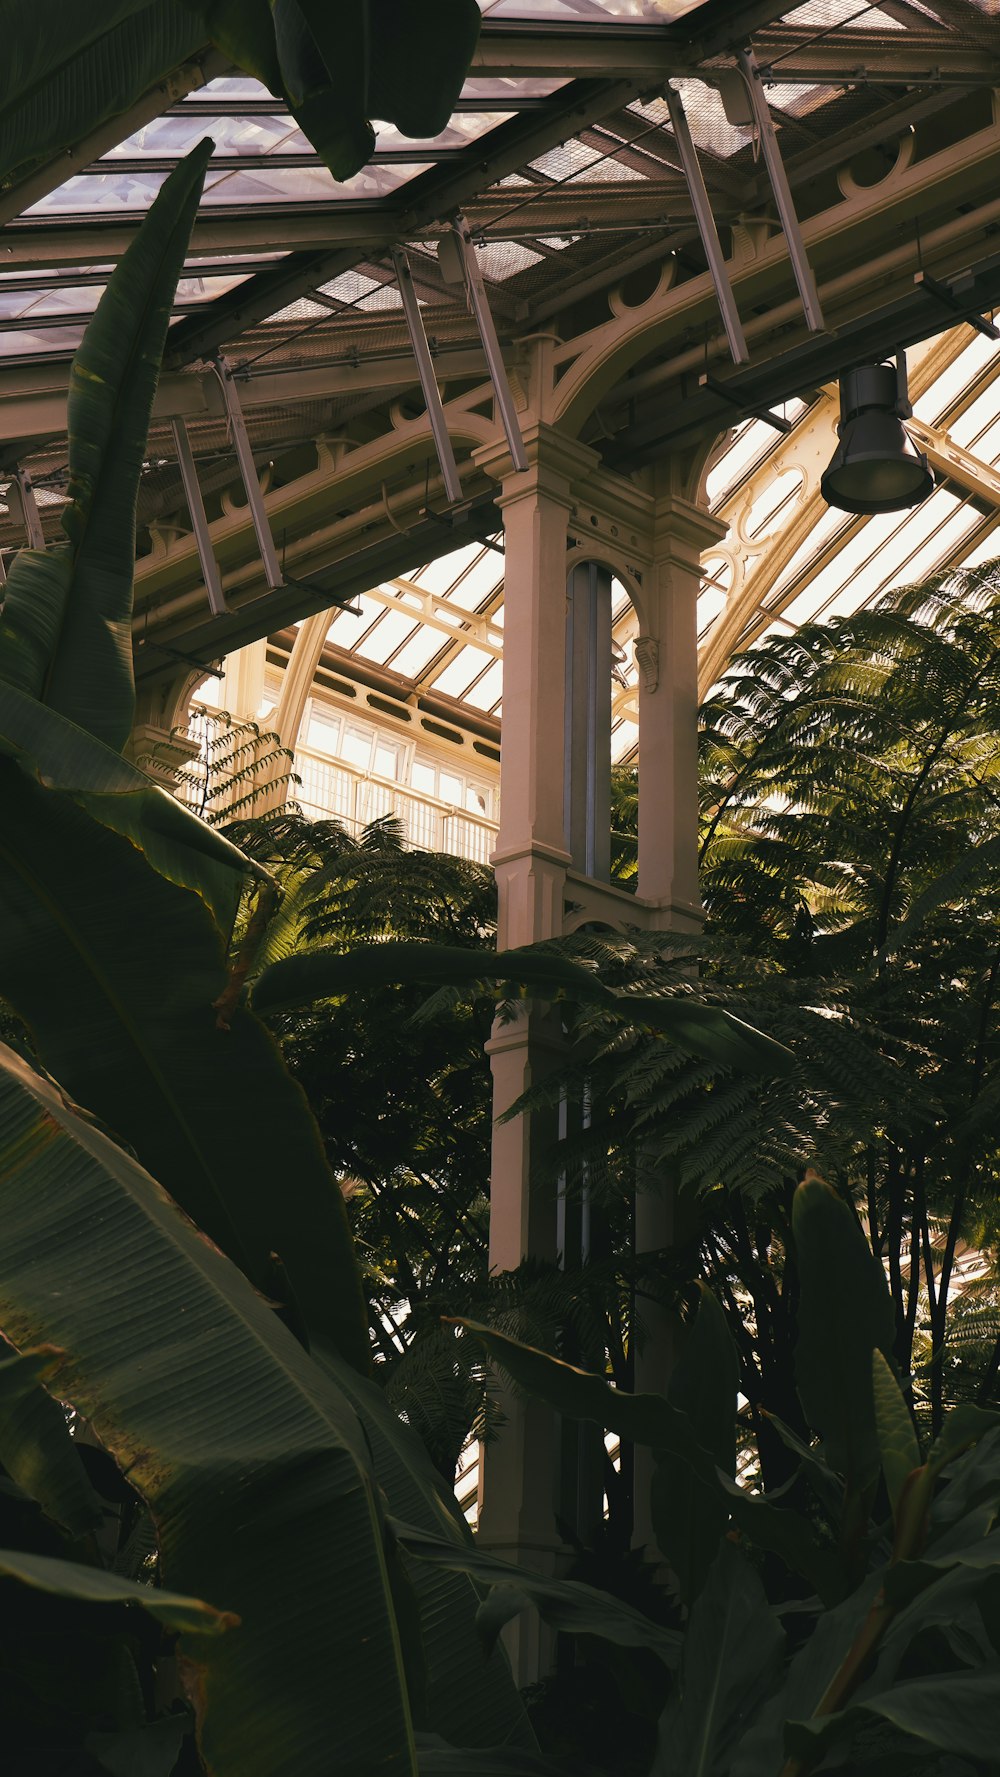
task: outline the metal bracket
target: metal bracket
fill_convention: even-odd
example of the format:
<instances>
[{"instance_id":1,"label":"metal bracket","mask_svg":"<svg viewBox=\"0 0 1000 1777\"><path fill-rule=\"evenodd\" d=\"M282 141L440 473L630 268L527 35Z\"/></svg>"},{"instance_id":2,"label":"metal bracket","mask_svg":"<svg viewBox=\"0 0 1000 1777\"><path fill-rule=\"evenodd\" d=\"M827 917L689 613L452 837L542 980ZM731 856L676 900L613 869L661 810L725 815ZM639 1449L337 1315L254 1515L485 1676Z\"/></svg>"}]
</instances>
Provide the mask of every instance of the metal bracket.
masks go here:
<instances>
[{"instance_id":1,"label":"metal bracket","mask_svg":"<svg viewBox=\"0 0 1000 1777\"><path fill-rule=\"evenodd\" d=\"M733 388L706 372L699 377L699 386L705 388L726 402L740 409L741 415L749 415L762 421L781 433L789 433L792 429L792 422L785 417L760 404L749 404L742 393L737 388Z\"/></svg>"},{"instance_id":2,"label":"metal bracket","mask_svg":"<svg viewBox=\"0 0 1000 1777\"><path fill-rule=\"evenodd\" d=\"M470 231L464 217L459 214L451 222L451 233L439 245L439 255L448 242L453 242L457 248L468 299L478 327L498 410L514 468L521 473L529 467L519 422L507 377L499 341ZM447 267L444 263L442 269L447 281L455 281L453 277L449 279Z\"/></svg>"},{"instance_id":3,"label":"metal bracket","mask_svg":"<svg viewBox=\"0 0 1000 1777\"><path fill-rule=\"evenodd\" d=\"M447 497L450 504L455 505L462 499L462 487L434 369L433 360L424 327L407 254L402 246L392 250L392 260L402 300L404 314Z\"/></svg>"},{"instance_id":4,"label":"metal bracket","mask_svg":"<svg viewBox=\"0 0 1000 1777\"><path fill-rule=\"evenodd\" d=\"M239 464L267 583L271 590L277 590L285 585L261 492L249 436L230 365L222 355L217 355L213 361L220 383L232 440Z\"/></svg>"},{"instance_id":5,"label":"metal bracket","mask_svg":"<svg viewBox=\"0 0 1000 1777\"><path fill-rule=\"evenodd\" d=\"M182 417L174 417L171 423L179 470L197 547L202 574L210 608L213 615L220 616L227 614L228 606L222 589L220 571L211 543L208 522L186 424Z\"/></svg>"},{"instance_id":6,"label":"metal bracket","mask_svg":"<svg viewBox=\"0 0 1000 1777\"><path fill-rule=\"evenodd\" d=\"M971 327L993 341L1000 340L1000 328L987 319L974 307L963 301L954 285L940 281L921 270L914 275L914 288L924 291L943 307L949 310Z\"/></svg>"},{"instance_id":7,"label":"metal bracket","mask_svg":"<svg viewBox=\"0 0 1000 1777\"><path fill-rule=\"evenodd\" d=\"M700 235L715 289L733 361L737 364L748 362L749 354L708 194L680 92L668 83L664 89L674 135L691 198Z\"/></svg>"},{"instance_id":8,"label":"metal bracket","mask_svg":"<svg viewBox=\"0 0 1000 1777\"><path fill-rule=\"evenodd\" d=\"M826 330L814 276L807 255L778 143L773 121L762 86L761 73L752 49L737 50L737 59L746 79L761 149L767 168L805 318L810 331L821 332Z\"/></svg>"},{"instance_id":9,"label":"metal bracket","mask_svg":"<svg viewBox=\"0 0 1000 1777\"><path fill-rule=\"evenodd\" d=\"M28 548L43 550L46 548L40 515L31 478L27 470L17 467L14 474L14 480L25 526Z\"/></svg>"}]
</instances>

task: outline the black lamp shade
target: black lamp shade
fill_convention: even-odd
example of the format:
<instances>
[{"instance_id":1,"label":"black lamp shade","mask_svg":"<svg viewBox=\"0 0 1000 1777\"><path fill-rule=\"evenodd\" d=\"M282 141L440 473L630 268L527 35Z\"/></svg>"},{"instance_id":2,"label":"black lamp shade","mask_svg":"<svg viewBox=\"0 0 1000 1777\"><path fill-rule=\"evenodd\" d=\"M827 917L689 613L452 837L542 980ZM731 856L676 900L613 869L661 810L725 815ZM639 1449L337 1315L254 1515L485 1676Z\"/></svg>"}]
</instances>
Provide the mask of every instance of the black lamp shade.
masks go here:
<instances>
[{"instance_id":1,"label":"black lamp shade","mask_svg":"<svg viewBox=\"0 0 1000 1777\"><path fill-rule=\"evenodd\" d=\"M843 378L841 388L842 419L838 428L839 444L821 480L821 491L828 504L852 513L870 515L907 509L922 502L933 491L934 479L927 460L909 437L896 411L896 373L883 365L853 372Z\"/></svg>"}]
</instances>

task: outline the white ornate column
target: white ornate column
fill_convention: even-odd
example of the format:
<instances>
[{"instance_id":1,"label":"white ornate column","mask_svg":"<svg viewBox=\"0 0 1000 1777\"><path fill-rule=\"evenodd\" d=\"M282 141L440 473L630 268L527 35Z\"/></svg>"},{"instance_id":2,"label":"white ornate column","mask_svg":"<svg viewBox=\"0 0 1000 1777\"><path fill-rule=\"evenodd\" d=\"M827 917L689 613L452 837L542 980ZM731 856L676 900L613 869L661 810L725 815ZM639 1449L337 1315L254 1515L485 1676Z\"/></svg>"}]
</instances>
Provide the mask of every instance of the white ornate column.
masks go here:
<instances>
[{"instance_id":1,"label":"white ornate column","mask_svg":"<svg viewBox=\"0 0 1000 1777\"><path fill-rule=\"evenodd\" d=\"M500 828L494 857L499 901L499 949L512 948L562 933L567 852L564 817L567 537L575 480L597 461L594 452L538 424L525 430L529 469L514 473L500 446L476 452L481 466L501 480L505 554L504 655ZM540 1403L507 1393L502 1404L508 1419L497 1441L482 1454L479 1539L484 1546L532 1566L552 1570L560 1547L554 1515L558 1474L556 1417ZM491 1175L490 1267L494 1273L513 1269L526 1257L556 1259L556 1190L536 1175L538 1153L556 1138L556 1111L494 1123ZM493 1071L494 1117L498 1117L563 1054L559 1021L530 1004L514 1023L496 1026L488 1047ZM547 1663L550 1643L532 1612L518 1619L509 1645L519 1683L536 1679Z\"/></svg>"},{"instance_id":2,"label":"white ornate column","mask_svg":"<svg viewBox=\"0 0 1000 1777\"><path fill-rule=\"evenodd\" d=\"M648 923L656 929L698 932L703 921L698 882L698 664L697 609L703 556L726 535L727 528L688 495L697 472L690 462L669 459L655 468L651 541L653 558L645 606L646 633L635 644L640 673L638 894L650 908ZM641 1165L636 1179L635 1244L637 1254L666 1248L682 1238L675 1190L667 1179L644 1180ZM635 1354L635 1391L664 1392L673 1363L676 1325L671 1312L645 1302L640 1313L645 1337ZM648 1451L635 1449L634 1544L655 1549L648 1508L651 1465Z\"/></svg>"}]
</instances>

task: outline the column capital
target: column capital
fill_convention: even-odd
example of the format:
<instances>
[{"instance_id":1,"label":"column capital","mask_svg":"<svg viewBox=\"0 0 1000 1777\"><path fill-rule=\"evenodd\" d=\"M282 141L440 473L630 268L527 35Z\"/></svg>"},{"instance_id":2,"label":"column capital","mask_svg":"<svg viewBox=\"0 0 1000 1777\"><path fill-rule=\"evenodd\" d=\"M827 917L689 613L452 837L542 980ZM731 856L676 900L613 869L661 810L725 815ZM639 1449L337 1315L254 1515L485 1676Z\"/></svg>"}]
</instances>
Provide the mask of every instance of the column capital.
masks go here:
<instances>
[{"instance_id":1,"label":"column capital","mask_svg":"<svg viewBox=\"0 0 1000 1777\"><path fill-rule=\"evenodd\" d=\"M654 557L658 560L673 558L685 561L698 557L714 543L720 542L728 535L729 525L686 497L673 493L659 496L654 505Z\"/></svg>"},{"instance_id":2,"label":"column capital","mask_svg":"<svg viewBox=\"0 0 1000 1777\"><path fill-rule=\"evenodd\" d=\"M474 450L473 457L479 468L490 478L500 483L502 491L496 503L501 507L541 491L571 508L573 487L600 466L599 453L543 421L533 421L525 427L522 436L529 467L524 471L515 471L505 441L495 440Z\"/></svg>"}]
</instances>

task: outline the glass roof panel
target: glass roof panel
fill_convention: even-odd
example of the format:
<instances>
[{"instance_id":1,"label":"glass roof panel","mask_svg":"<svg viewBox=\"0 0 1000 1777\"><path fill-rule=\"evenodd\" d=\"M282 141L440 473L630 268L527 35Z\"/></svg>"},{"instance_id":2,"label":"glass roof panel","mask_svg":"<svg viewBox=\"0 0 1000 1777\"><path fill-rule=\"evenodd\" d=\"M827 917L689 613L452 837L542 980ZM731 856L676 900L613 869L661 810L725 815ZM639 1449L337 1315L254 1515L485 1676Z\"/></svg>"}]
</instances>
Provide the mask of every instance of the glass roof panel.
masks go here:
<instances>
[{"instance_id":1,"label":"glass roof panel","mask_svg":"<svg viewBox=\"0 0 1000 1777\"><path fill-rule=\"evenodd\" d=\"M269 168L263 161L260 167L229 172L211 165L206 180L203 205L213 206L222 204L323 202L379 198L388 195L427 169L427 164L370 165L350 179L338 183L324 166L316 165L291 168Z\"/></svg>"},{"instance_id":2,"label":"glass roof panel","mask_svg":"<svg viewBox=\"0 0 1000 1777\"><path fill-rule=\"evenodd\" d=\"M395 649L413 634L417 622L410 612L385 610L380 620L363 640L358 649L359 655L383 665Z\"/></svg>"},{"instance_id":3,"label":"glass roof panel","mask_svg":"<svg viewBox=\"0 0 1000 1777\"><path fill-rule=\"evenodd\" d=\"M0 329L0 356L7 358L14 356L73 352L83 339L84 326L51 327L46 330L40 326L37 331Z\"/></svg>"},{"instance_id":4,"label":"glass roof panel","mask_svg":"<svg viewBox=\"0 0 1000 1777\"><path fill-rule=\"evenodd\" d=\"M461 148L480 139L484 134L508 120L515 112L496 109L485 109L481 111L465 110L454 113L445 129L432 137L411 137L403 135L392 124L377 120L375 124L376 134L376 150L407 150L411 152L432 146L443 148Z\"/></svg>"},{"instance_id":5,"label":"glass roof panel","mask_svg":"<svg viewBox=\"0 0 1000 1777\"><path fill-rule=\"evenodd\" d=\"M432 681L435 692L461 699L467 689L485 668L492 663L493 658L487 651L470 644L464 648Z\"/></svg>"},{"instance_id":6,"label":"glass roof panel","mask_svg":"<svg viewBox=\"0 0 1000 1777\"><path fill-rule=\"evenodd\" d=\"M465 700L476 709L490 710L502 695L503 670L501 661L496 659L466 694Z\"/></svg>"},{"instance_id":7,"label":"glass roof panel","mask_svg":"<svg viewBox=\"0 0 1000 1777\"><path fill-rule=\"evenodd\" d=\"M205 136L211 136L216 144L216 155L237 154L244 156L266 154L278 148L290 152L314 153L312 146L290 116L276 111L276 115L235 115L207 116L201 112L190 116L167 114L153 120L102 156L102 164L112 163L117 158L132 158L143 155L183 156Z\"/></svg>"},{"instance_id":8,"label":"glass roof panel","mask_svg":"<svg viewBox=\"0 0 1000 1777\"><path fill-rule=\"evenodd\" d=\"M599 21L621 24L664 24L679 19L696 10L703 0L478 0L485 17L575 24Z\"/></svg>"},{"instance_id":9,"label":"glass roof panel","mask_svg":"<svg viewBox=\"0 0 1000 1777\"><path fill-rule=\"evenodd\" d=\"M420 624L391 661L393 670L409 678L417 678L432 659L447 643L447 638L437 630Z\"/></svg>"},{"instance_id":10,"label":"glass roof panel","mask_svg":"<svg viewBox=\"0 0 1000 1777\"><path fill-rule=\"evenodd\" d=\"M873 4L866 4L866 0L804 0L806 1L783 15L780 24L796 27L813 27L824 30L837 26L884 30L906 30L905 24Z\"/></svg>"},{"instance_id":11,"label":"glass roof panel","mask_svg":"<svg viewBox=\"0 0 1000 1777\"><path fill-rule=\"evenodd\" d=\"M568 84L569 77L561 77L478 75L466 80L461 93L461 102L494 101L507 98L513 101L518 99L548 97Z\"/></svg>"}]
</instances>

